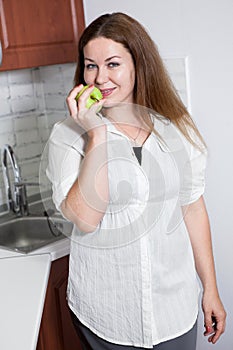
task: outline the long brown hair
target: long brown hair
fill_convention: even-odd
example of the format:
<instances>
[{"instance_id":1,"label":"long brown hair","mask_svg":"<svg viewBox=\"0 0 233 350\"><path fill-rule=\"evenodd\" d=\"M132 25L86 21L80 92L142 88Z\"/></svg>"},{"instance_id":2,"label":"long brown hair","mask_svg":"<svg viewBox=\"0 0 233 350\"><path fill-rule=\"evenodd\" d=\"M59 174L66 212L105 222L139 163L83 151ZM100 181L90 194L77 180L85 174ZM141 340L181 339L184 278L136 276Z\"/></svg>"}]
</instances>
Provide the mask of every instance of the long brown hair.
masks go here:
<instances>
[{"instance_id":1,"label":"long brown hair","mask_svg":"<svg viewBox=\"0 0 233 350\"><path fill-rule=\"evenodd\" d=\"M162 59L154 42L148 34L144 27L137 21L124 13L117 12L115 13L102 15L93 21L84 31L80 39L78 49L78 61L74 81L75 85L82 83L85 84L84 77L84 59L83 50L85 46L89 41L98 37L105 37L121 44L131 53L135 67L134 103L138 105L144 106L167 118L172 121L192 144L200 148L200 143L195 142L191 135L194 132L204 147L205 143L196 126L178 94L173 84L165 67ZM149 113L145 121L151 130L154 130Z\"/></svg>"}]
</instances>

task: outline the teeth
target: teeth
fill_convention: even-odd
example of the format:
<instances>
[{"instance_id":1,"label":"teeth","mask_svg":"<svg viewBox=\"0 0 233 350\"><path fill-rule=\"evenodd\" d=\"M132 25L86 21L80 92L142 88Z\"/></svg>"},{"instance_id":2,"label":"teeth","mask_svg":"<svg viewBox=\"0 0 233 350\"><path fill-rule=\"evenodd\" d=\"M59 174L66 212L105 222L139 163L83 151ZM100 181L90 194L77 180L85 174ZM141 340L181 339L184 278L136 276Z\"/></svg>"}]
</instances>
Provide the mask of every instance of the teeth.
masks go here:
<instances>
[{"instance_id":1,"label":"teeth","mask_svg":"<svg viewBox=\"0 0 233 350\"><path fill-rule=\"evenodd\" d=\"M107 93L113 90L111 89L107 89L109 90L103 90L102 93Z\"/></svg>"}]
</instances>

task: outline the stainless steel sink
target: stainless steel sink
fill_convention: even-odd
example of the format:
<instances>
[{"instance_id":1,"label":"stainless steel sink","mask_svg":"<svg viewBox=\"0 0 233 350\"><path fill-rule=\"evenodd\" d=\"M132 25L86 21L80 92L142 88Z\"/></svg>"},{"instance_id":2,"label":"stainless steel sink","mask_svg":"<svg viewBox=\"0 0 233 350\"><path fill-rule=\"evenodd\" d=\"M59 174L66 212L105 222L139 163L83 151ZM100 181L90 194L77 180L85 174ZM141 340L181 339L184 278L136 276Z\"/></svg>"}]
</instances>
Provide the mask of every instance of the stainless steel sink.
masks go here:
<instances>
[{"instance_id":1,"label":"stainless steel sink","mask_svg":"<svg viewBox=\"0 0 233 350\"><path fill-rule=\"evenodd\" d=\"M71 234L72 229L73 225L61 218L35 217L27 217L15 218L9 221L0 224L0 246L16 251L24 253L28 253L41 247L65 238Z\"/></svg>"}]
</instances>

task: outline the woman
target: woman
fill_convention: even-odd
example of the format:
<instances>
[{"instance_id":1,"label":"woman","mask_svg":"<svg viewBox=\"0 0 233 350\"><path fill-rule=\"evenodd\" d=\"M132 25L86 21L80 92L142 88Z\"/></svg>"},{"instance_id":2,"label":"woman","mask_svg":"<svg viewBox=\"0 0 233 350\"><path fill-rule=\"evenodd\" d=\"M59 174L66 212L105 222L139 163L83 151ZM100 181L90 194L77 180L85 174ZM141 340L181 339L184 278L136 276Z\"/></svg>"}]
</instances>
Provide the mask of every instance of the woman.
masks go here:
<instances>
[{"instance_id":1,"label":"woman","mask_svg":"<svg viewBox=\"0 0 233 350\"><path fill-rule=\"evenodd\" d=\"M122 13L101 15L86 28L79 42L79 54L74 87L67 99L70 115L66 120L55 125L49 141L49 166L46 172L53 185L53 201L66 218L75 224L71 242L69 282L67 296L75 326L81 338L84 349L164 349L195 350L199 290L196 274L196 270L203 286L202 304L205 326L209 342L215 343L224 331L226 314L220 300L216 283L208 217L203 199L206 152L204 143L188 112L176 92L167 74L155 45L143 27L132 18ZM100 89L103 99L93 105L90 109L86 108L87 101L95 86ZM90 86L79 97L77 104L76 97L86 83Z\"/></svg>"}]
</instances>

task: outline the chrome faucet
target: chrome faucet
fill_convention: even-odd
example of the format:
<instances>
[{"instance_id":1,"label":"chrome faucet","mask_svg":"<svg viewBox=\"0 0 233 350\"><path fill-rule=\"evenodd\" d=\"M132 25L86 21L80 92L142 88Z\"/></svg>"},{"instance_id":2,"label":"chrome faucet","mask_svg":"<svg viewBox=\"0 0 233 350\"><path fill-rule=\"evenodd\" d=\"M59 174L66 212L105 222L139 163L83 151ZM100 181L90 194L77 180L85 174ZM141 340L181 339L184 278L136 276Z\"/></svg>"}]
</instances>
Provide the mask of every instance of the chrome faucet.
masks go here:
<instances>
[{"instance_id":1,"label":"chrome faucet","mask_svg":"<svg viewBox=\"0 0 233 350\"><path fill-rule=\"evenodd\" d=\"M20 168L12 148L9 144L5 144L2 150L2 164L4 183L7 196L8 204L8 210L13 212L18 216L24 216L29 215L28 201L27 197L26 186L29 185L39 185L36 183L29 183L22 181ZM14 176L14 183L12 186L11 183L9 173L7 158L9 158L12 168ZM13 192L12 190L13 187Z\"/></svg>"}]
</instances>

